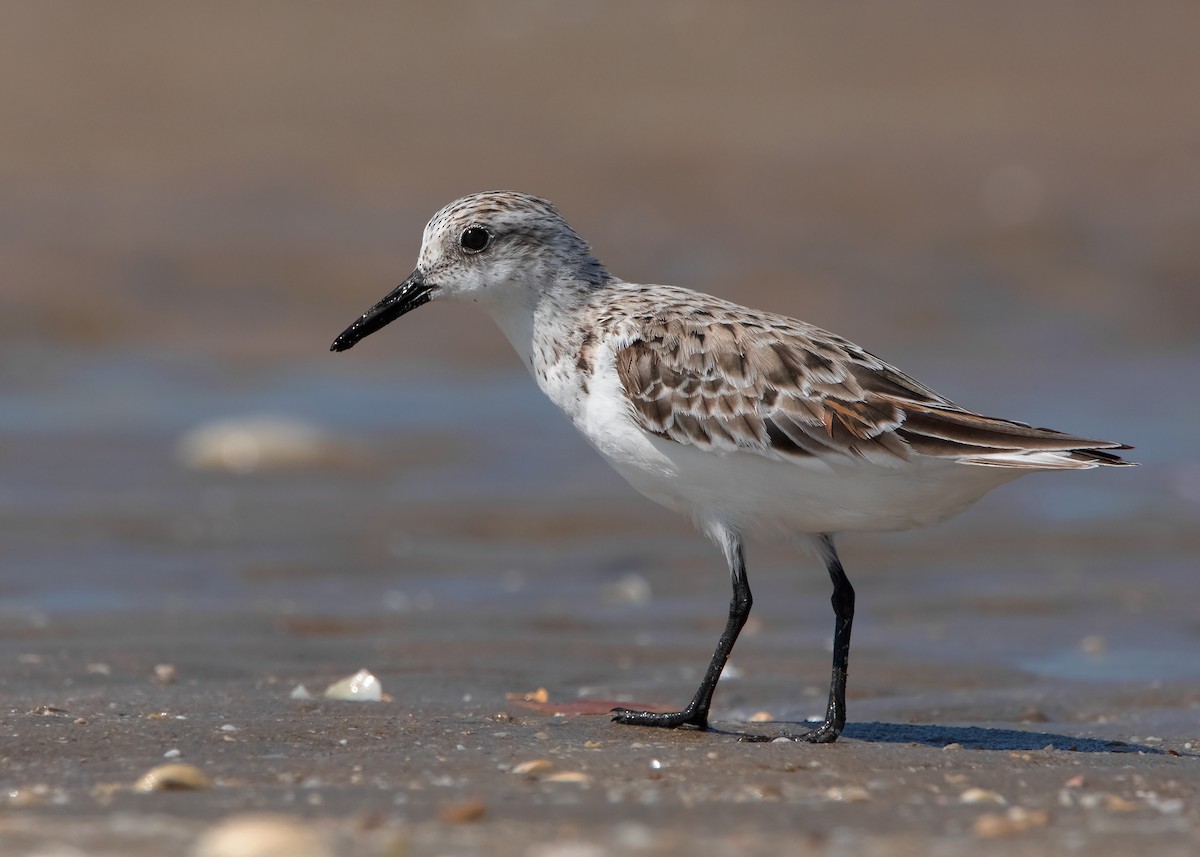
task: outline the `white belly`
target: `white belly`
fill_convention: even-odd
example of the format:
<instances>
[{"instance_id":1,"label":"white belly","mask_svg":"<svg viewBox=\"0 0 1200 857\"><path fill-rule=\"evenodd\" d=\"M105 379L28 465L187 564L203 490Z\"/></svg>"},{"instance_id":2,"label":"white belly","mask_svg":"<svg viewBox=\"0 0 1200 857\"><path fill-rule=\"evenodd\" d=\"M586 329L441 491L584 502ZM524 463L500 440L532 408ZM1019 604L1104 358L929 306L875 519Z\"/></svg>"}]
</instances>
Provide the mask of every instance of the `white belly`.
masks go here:
<instances>
[{"instance_id":1,"label":"white belly","mask_svg":"<svg viewBox=\"0 0 1200 857\"><path fill-rule=\"evenodd\" d=\"M639 491L654 500L700 520L717 519L746 532L768 532L788 534L907 529L939 522L963 511L993 488L1022 475L1022 471L979 467L929 459L899 467L889 467L850 458L828 462L816 459L774 460L749 452L718 454L648 436L644 439L653 450L653 467L605 455L612 465Z\"/></svg>"}]
</instances>

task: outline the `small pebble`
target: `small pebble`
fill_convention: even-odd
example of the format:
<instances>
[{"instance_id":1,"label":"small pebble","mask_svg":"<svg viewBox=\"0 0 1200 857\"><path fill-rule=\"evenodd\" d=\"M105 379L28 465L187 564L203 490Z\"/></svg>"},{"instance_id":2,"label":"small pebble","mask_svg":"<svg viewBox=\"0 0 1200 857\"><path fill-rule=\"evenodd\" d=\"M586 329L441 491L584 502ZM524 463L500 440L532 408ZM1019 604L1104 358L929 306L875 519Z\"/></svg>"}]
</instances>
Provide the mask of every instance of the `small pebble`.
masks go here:
<instances>
[{"instance_id":1,"label":"small pebble","mask_svg":"<svg viewBox=\"0 0 1200 857\"><path fill-rule=\"evenodd\" d=\"M167 664L159 664L154 667L154 680L159 683L165 685L174 684L177 680L177 672L176 667L172 664Z\"/></svg>"},{"instance_id":2,"label":"small pebble","mask_svg":"<svg viewBox=\"0 0 1200 857\"><path fill-rule=\"evenodd\" d=\"M461 803L451 804L443 807L439 813L439 820L447 824L461 824L477 822L486 817L487 807L483 800L473 799Z\"/></svg>"},{"instance_id":3,"label":"small pebble","mask_svg":"<svg viewBox=\"0 0 1200 857\"><path fill-rule=\"evenodd\" d=\"M115 796L126 791L128 785L123 782L102 782L94 785L89 791L90 796L101 806L105 806L112 802Z\"/></svg>"},{"instance_id":4,"label":"small pebble","mask_svg":"<svg viewBox=\"0 0 1200 857\"><path fill-rule=\"evenodd\" d=\"M511 770L512 774L535 775L549 771L553 766L552 762L546 759L534 759L515 764Z\"/></svg>"},{"instance_id":5,"label":"small pebble","mask_svg":"<svg viewBox=\"0 0 1200 857\"><path fill-rule=\"evenodd\" d=\"M552 774L548 776L544 779L545 782L564 783L574 783L583 784L590 783L592 778L588 775L579 771L565 771Z\"/></svg>"},{"instance_id":6,"label":"small pebble","mask_svg":"<svg viewBox=\"0 0 1200 857\"><path fill-rule=\"evenodd\" d=\"M180 790L204 790L211 789L213 785L212 780L202 771L193 765L182 763L170 763L155 767L143 774L134 786L134 791L145 792Z\"/></svg>"},{"instance_id":7,"label":"small pebble","mask_svg":"<svg viewBox=\"0 0 1200 857\"><path fill-rule=\"evenodd\" d=\"M1149 806L1164 815L1178 815L1182 813L1185 805L1181 798L1175 798L1165 799L1152 792L1144 794L1141 791L1137 794L1144 799Z\"/></svg>"},{"instance_id":8,"label":"small pebble","mask_svg":"<svg viewBox=\"0 0 1200 857\"><path fill-rule=\"evenodd\" d=\"M1047 824L1049 819L1048 813L1043 810L1027 810L1021 807L1012 807L1003 814L987 813L978 817L972 827L972 833L978 838L1000 838L1012 836Z\"/></svg>"},{"instance_id":9,"label":"small pebble","mask_svg":"<svg viewBox=\"0 0 1200 857\"><path fill-rule=\"evenodd\" d=\"M652 600L653 594L649 582L641 575L629 574L604 589L604 600L611 604L645 605Z\"/></svg>"},{"instance_id":10,"label":"small pebble","mask_svg":"<svg viewBox=\"0 0 1200 857\"><path fill-rule=\"evenodd\" d=\"M38 784L33 786L8 790L5 793L8 805L17 808L29 808L39 806L46 803L50 788L45 784Z\"/></svg>"},{"instance_id":11,"label":"small pebble","mask_svg":"<svg viewBox=\"0 0 1200 857\"><path fill-rule=\"evenodd\" d=\"M824 796L829 800L839 802L862 802L870 800L870 795L867 789L860 786L852 785L846 786L837 786L827 789Z\"/></svg>"},{"instance_id":12,"label":"small pebble","mask_svg":"<svg viewBox=\"0 0 1200 857\"><path fill-rule=\"evenodd\" d=\"M324 691L324 696L329 699L359 701L382 701L382 690L378 679L367 670L361 669L355 674L332 684Z\"/></svg>"},{"instance_id":13,"label":"small pebble","mask_svg":"<svg viewBox=\"0 0 1200 857\"><path fill-rule=\"evenodd\" d=\"M541 687L532 692L520 693L519 692L506 694L506 698L516 701L521 701L545 704L549 702L549 695L546 688Z\"/></svg>"},{"instance_id":14,"label":"small pebble","mask_svg":"<svg viewBox=\"0 0 1200 857\"><path fill-rule=\"evenodd\" d=\"M199 425L180 438L176 447L176 456L180 463L189 469L243 474L257 471L299 468L353 461L355 455L335 438L314 425L290 418L260 415L216 420Z\"/></svg>"},{"instance_id":15,"label":"small pebble","mask_svg":"<svg viewBox=\"0 0 1200 857\"><path fill-rule=\"evenodd\" d=\"M192 857L336 857L336 853L326 839L310 824L290 816L267 814L245 814L230 817L218 823L202 836L192 850Z\"/></svg>"},{"instance_id":16,"label":"small pebble","mask_svg":"<svg viewBox=\"0 0 1200 857\"><path fill-rule=\"evenodd\" d=\"M1137 803L1113 794L1105 794L1103 797L1103 804L1106 811L1115 813L1120 812L1128 812L1136 810L1140 807Z\"/></svg>"},{"instance_id":17,"label":"small pebble","mask_svg":"<svg viewBox=\"0 0 1200 857\"><path fill-rule=\"evenodd\" d=\"M990 803L1003 804L1007 803L1006 799L997 792L985 789L974 787L966 790L960 795L959 802L963 804L971 804Z\"/></svg>"},{"instance_id":18,"label":"small pebble","mask_svg":"<svg viewBox=\"0 0 1200 857\"><path fill-rule=\"evenodd\" d=\"M64 709L53 706L43 705L37 707L29 712L31 715L52 716L66 715L68 712Z\"/></svg>"},{"instance_id":19,"label":"small pebble","mask_svg":"<svg viewBox=\"0 0 1200 857\"><path fill-rule=\"evenodd\" d=\"M538 843L530 846L528 850L524 852L525 857L608 857L613 853L608 848L592 843L567 841L569 842L560 842Z\"/></svg>"}]
</instances>

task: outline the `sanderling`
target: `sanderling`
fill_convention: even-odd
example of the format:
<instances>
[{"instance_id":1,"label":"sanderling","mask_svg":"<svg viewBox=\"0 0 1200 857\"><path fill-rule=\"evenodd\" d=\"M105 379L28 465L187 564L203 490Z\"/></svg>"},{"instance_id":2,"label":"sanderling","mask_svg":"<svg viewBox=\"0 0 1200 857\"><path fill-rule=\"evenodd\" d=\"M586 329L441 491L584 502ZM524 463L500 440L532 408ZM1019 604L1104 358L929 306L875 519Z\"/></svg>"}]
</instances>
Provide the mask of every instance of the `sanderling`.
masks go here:
<instances>
[{"instance_id":1,"label":"sanderling","mask_svg":"<svg viewBox=\"0 0 1200 857\"><path fill-rule=\"evenodd\" d=\"M850 341L806 323L673 286L627 283L611 275L549 201L516 192L484 192L459 199L437 212L425 228L417 267L409 277L338 336L330 348L339 352L427 301L449 299L476 303L496 320L542 389L601 455L643 495L686 515L723 550L734 586L727 623L695 697L674 714L614 709L615 721L646 726L707 728L712 694L753 602L743 559L743 537L758 532L785 534L816 549L832 579L835 620L832 675L825 722L798 737L815 742L833 742L845 725L845 689L855 594L835 550L834 535L850 531L900 530L941 521L963 511L992 488L1030 472L1128 464L1109 450L1130 448L966 411Z\"/></svg>"}]
</instances>

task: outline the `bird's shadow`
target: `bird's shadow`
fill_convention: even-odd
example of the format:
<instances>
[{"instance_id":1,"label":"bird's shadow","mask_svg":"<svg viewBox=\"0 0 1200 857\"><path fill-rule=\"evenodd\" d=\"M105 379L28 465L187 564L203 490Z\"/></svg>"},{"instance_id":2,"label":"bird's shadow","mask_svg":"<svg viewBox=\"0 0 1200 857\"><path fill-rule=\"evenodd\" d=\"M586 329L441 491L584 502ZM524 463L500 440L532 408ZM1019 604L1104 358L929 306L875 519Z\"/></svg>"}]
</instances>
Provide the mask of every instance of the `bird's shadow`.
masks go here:
<instances>
[{"instance_id":1,"label":"bird's shadow","mask_svg":"<svg viewBox=\"0 0 1200 857\"><path fill-rule=\"evenodd\" d=\"M1165 752L1160 748L1116 740L1082 737L1050 732L971 726L949 726L925 724L902 724L874 722L848 724L841 734L847 738L878 743L913 743L939 747L955 744L961 745L964 749L976 749L1008 751L1054 749L1086 753L1136 753L1159 754Z\"/></svg>"},{"instance_id":2,"label":"bird's shadow","mask_svg":"<svg viewBox=\"0 0 1200 857\"><path fill-rule=\"evenodd\" d=\"M965 749L1004 751L1023 751L1053 749L1085 753L1139 753L1161 755L1167 752L1161 748L1116 740L1082 737L1050 732L970 726L948 726L929 724L904 724L872 722L847 724L841 733L843 738L875 743L918 744L941 748L951 745L959 745ZM762 726L781 727L784 735L804 732L809 724L773 723ZM770 734L746 735L740 732L731 732L757 740L770 740ZM793 732L792 726L804 727Z\"/></svg>"}]
</instances>

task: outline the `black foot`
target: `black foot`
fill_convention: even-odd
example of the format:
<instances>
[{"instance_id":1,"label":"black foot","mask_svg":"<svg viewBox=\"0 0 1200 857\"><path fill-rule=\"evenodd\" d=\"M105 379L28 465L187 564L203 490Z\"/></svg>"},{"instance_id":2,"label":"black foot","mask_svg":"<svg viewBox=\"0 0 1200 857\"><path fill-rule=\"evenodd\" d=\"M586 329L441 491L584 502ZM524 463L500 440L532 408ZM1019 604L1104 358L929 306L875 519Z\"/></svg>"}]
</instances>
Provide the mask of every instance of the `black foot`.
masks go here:
<instances>
[{"instance_id":1,"label":"black foot","mask_svg":"<svg viewBox=\"0 0 1200 857\"><path fill-rule=\"evenodd\" d=\"M647 726L662 728L670 728L689 727L702 731L708 730L707 713L686 709L680 712L664 713L632 710L621 708L616 708L611 711L613 721L621 724Z\"/></svg>"},{"instance_id":2,"label":"black foot","mask_svg":"<svg viewBox=\"0 0 1200 857\"><path fill-rule=\"evenodd\" d=\"M841 730L829 723L824 723L814 729L810 730L802 735L796 736L792 741L805 741L811 744L831 744L838 740L838 736L841 735Z\"/></svg>"},{"instance_id":3,"label":"black foot","mask_svg":"<svg viewBox=\"0 0 1200 857\"><path fill-rule=\"evenodd\" d=\"M841 729L827 720L814 729L796 736L792 736L793 740L819 744L834 743L839 736Z\"/></svg>"}]
</instances>

